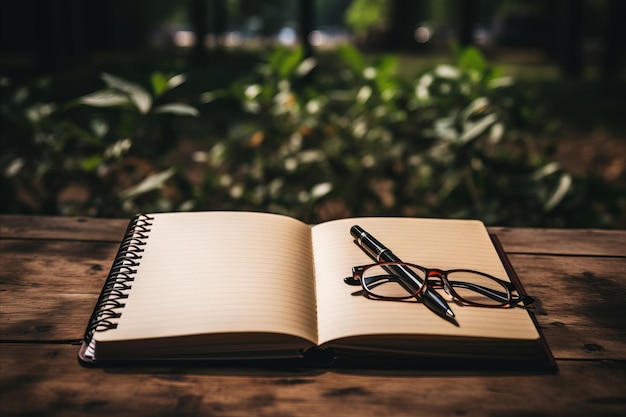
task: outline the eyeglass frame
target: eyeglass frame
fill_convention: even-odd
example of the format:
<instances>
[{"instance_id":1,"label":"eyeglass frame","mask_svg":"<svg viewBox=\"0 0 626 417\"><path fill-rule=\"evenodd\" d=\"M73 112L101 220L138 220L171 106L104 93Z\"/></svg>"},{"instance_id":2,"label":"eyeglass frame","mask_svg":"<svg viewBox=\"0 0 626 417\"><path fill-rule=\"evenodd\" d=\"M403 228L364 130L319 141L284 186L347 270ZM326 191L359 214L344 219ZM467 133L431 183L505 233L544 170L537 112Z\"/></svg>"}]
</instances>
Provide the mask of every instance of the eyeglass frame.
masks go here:
<instances>
[{"instance_id":1,"label":"eyeglass frame","mask_svg":"<svg viewBox=\"0 0 626 417\"><path fill-rule=\"evenodd\" d=\"M456 269L444 270L436 268L427 268L416 264L404 262L378 262L376 263L352 267L352 276L344 278L344 282L349 285L361 285L363 291L368 298L387 301L401 301L417 297L428 288L442 288L455 302L471 306L487 308L504 308L517 306L521 303L525 308L534 303L533 297L520 293L513 283L480 271L468 269ZM367 269L378 266L382 267L395 265L405 266L421 270L424 274L424 280L418 289L413 291L399 280L399 284L407 290L409 295L400 297L382 296L371 291L363 281L363 275ZM477 303L460 296L455 290L447 276L451 273L460 273L460 272L477 274L497 282L505 291L505 295L501 294L495 295L488 295L498 291L485 288L481 291L473 289L477 292L481 292L487 297L499 302L499 304L491 304ZM455 283L459 283L476 287L478 285L462 281L452 281ZM439 281L439 286L433 286L431 276ZM360 291L352 295L363 295ZM518 292L518 296L514 297L513 292ZM385 276L393 276L396 274L390 273Z\"/></svg>"}]
</instances>

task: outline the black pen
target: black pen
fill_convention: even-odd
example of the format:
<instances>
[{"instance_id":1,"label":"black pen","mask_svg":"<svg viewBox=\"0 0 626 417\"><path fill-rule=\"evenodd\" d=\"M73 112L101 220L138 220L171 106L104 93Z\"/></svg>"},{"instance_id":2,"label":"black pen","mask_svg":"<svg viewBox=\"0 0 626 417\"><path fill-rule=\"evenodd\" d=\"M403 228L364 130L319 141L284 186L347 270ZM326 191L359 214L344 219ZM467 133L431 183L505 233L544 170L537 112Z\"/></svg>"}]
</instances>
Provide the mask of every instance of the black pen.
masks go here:
<instances>
[{"instance_id":1,"label":"black pen","mask_svg":"<svg viewBox=\"0 0 626 417\"><path fill-rule=\"evenodd\" d=\"M366 231L357 225L351 227L350 232L355 239L358 246L365 250L365 252L378 262L382 261L387 262L402 262L398 257ZM445 300L435 291L426 287L420 295L424 304L431 310L440 315L450 318L456 317ZM398 276L405 284L411 288L419 289L424 285L424 281L414 273L407 269L394 268L390 271Z\"/></svg>"}]
</instances>

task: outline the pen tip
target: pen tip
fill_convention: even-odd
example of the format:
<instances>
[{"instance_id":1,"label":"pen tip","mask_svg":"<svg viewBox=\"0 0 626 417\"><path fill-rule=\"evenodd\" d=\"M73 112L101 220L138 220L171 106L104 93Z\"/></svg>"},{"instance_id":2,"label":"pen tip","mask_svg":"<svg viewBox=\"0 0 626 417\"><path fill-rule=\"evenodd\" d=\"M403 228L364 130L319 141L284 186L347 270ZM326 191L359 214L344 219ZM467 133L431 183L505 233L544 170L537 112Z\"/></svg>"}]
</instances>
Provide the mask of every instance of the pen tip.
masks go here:
<instances>
[{"instance_id":1,"label":"pen tip","mask_svg":"<svg viewBox=\"0 0 626 417\"><path fill-rule=\"evenodd\" d=\"M446 312L446 315L449 317L454 318L455 316L454 312L450 309L448 308Z\"/></svg>"}]
</instances>

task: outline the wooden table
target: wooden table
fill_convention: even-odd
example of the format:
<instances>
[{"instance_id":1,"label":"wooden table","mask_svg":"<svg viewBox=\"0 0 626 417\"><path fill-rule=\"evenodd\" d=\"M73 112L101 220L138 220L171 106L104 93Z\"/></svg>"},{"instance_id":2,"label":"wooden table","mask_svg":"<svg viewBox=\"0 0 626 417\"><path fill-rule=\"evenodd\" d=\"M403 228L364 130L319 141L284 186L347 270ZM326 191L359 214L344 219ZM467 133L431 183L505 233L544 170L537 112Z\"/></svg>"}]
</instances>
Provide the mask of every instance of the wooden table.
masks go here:
<instances>
[{"instance_id":1,"label":"wooden table","mask_svg":"<svg viewBox=\"0 0 626 417\"><path fill-rule=\"evenodd\" d=\"M496 415L500 416L545 415L592 416L626 415L626 231L490 228L498 235L527 291L538 300L537 317L559 366L558 374L440 375L416 371L401 373L356 371L201 367L125 368L92 369L79 366L76 357L82 334L127 224L127 220L48 217L0 216L1 274L0 415L5 416L19 415L74 416L183 416L187 415L240 416L256 415L279 416L312 415L397 416L405 415L450 416Z\"/></svg>"}]
</instances>

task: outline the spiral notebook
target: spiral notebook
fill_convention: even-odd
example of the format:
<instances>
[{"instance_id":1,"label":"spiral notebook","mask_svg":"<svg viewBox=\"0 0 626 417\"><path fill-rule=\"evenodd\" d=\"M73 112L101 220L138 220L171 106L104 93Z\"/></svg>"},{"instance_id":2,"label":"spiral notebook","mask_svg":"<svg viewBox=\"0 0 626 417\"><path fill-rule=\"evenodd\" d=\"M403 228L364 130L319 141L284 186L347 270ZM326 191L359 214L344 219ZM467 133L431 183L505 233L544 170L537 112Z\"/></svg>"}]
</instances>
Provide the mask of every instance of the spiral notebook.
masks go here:
<instances>
[{"instance_id":1,"label":"spiral notebook","mask_svg":"<svg viewBox=\"0 0 626 417\"><path fill-rule=\"evenodd\" d=\"M479 270L515 283L519 292L524 291L508 262L481 222L473 220L398 218L364 218L335 220L311 226L286 216L251 212L142 213L131 220L87 326L79 357L83 364L131 363L139 361L160 361L307 358L321 352L334 360L368 360L374 358L458 361L474 360L553 364L553 359L528 308L481 308L452 304L458 323L452 324L434 314L420 302L388 302L353 296L354 288L343 283L353 266L372 262L354 242L349 232L351 226L358 223L387 244L404 261L441 269L465 268Z\"/></svg>"}]
</instances>

